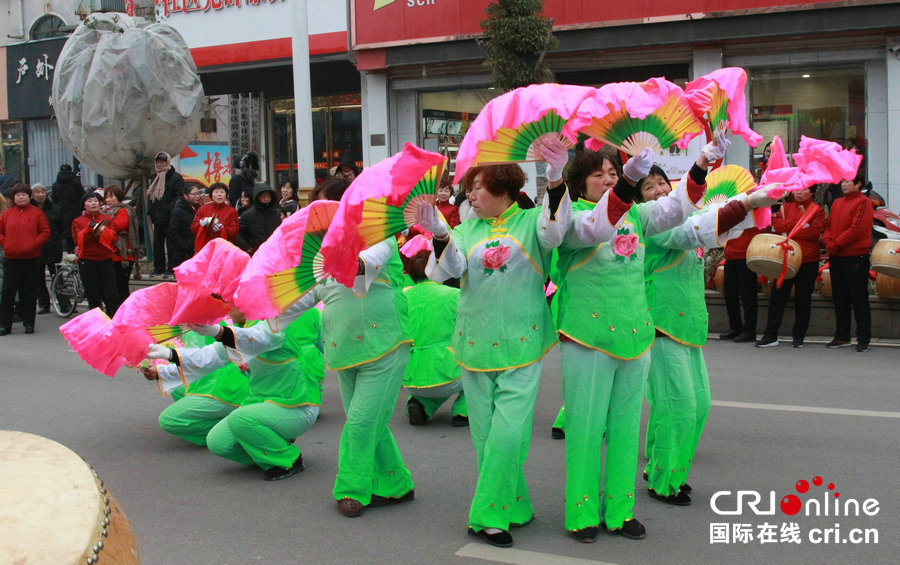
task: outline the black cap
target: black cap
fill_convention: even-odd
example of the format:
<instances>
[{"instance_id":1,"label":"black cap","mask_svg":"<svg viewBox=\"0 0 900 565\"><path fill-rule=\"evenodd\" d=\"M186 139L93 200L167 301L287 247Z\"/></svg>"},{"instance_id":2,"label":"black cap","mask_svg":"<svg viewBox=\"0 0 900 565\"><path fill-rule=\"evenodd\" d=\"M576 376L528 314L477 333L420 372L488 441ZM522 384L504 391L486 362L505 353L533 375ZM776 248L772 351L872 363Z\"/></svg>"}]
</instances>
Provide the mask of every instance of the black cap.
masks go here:
<instances>
[{"instance_id":1,"label":"black cap","mask_svg":"<svg viewBox=\"0 0 900 565\"><path fill-rule=\"evenodd\" d=\"M160 152L155 156L155 160L159 160L168 161L169 158L166 153L162 152Z\"/></svg>"}]
</instances>

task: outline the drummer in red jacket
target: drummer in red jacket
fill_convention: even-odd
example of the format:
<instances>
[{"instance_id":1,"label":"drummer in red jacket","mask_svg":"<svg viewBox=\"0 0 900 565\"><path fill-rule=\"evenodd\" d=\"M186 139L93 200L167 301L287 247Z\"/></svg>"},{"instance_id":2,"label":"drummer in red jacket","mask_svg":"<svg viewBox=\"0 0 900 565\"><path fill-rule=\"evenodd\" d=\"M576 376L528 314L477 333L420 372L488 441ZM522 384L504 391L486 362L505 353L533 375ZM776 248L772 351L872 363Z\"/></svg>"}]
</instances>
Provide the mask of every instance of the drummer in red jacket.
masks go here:
<instances>
[{"instance_id":1,"label":"drummer in red jacket","mask_svg":"<svg viewBox=\"0 0 900 565\"><path fill-rule=\"evenodd\" d=\"M756 347L769 347L778 345L778 335L786 304L793 288L795 292L795 319L792 331L792 346L796 348L803 347L810 320L812 296L818 272L820 254L819 243L825 223L826 215L824 209L812 202L812 191L808 189L792 192L792 198L784 203L778 212L773 214L772 222L775 233L786 235L795 229L800 219L813 207L817 209L809 220L793 234L792 239L800 245L802 257L801 267L794 278L784 280L780 288L773 288L768 311L767 322L762 338L756 343Z\"/></svg>"},{"instance_id":2,"label":"drummer in red jacket","mask_svg":"<svg viewBox=\"0 0 900 565\"><path fill-rule=\"evenodd\" d=\"M14 305L17 293L21 295L23 323L27 334L34 333L37 294L43 270L41 260L42 246L50 239L50 230L48 222L43 212L31 203L31 189L27 184L19 183L14 185L10 192L14 204L0 215L0 245L5 253L2 293L0 297L0 337L11 333Z\"/></svg>"},{"instance_id":3,"label":"drummer in red jacket","mask_svg":"<svg viewBox=\"0 0 900 565\"><path fill-rule=\"evenodd\" d=\"M865 183L864 174L860 171L853 180L842 180L841 187L844 196L835 200L826 221L823 239L829 259L836 327L834 339L826 345L829 349L850 346L851 334L850 314L852 309L856 320L857 352L868 352L871 335L871 316L868 297L868 277L870 264L871 240L874 212L873 202L859 191Z\"/></svg>"},{"instance_id":4,"label":"drummer in red jacket","mask_svg":"<svg viewBox=\"0 0 900 565\"><path fill-rule=\"evenodd\" d=\"M200 207L195 215L190 229L195 235L195 254L199 252L208 242L220 237L232 241L239 234L239 227L237 211L229 203L227 199L227 186L222 183L215 183L209 187L212 201Z\"/></svg>"},{"instance_id":5,"label":"drummer in red jacket","mask_svg":"<svg viewBox=\"0 0 900 565\"><path fill-rule=\"evenodd\" d=\"M113 218L100 212L100 195L93 191L87 191L82 198L83 214L72 221L72 233L76 246L79 271L90 309L106 304L106 314L112 317L120 304L116 284L113 256L116 248L117 234L111 225Z\"/></svg>"}]
</instances>

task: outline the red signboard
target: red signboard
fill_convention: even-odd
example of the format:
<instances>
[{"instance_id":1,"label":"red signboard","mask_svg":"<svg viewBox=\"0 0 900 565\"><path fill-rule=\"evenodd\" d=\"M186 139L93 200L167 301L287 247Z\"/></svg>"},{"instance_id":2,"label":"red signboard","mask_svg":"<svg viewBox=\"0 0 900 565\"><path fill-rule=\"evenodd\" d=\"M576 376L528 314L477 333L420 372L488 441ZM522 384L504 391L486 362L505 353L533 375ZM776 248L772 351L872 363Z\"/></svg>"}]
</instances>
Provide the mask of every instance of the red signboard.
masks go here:
<instances>
[{"instance_id":1,"label":"red signboard","mask_svg":"<svg viewBox=\"0 0 900 565\"><path fill-rule=\"evenodd\" d=\"M481 34L479 22L485 19L484 10L491 0L351 0L352 48L357 49L374 48L419 43L443 41ZM754 13L881 3L877 0L871 1L801 0L643 0L616 0L589 2L582 0L544 0L544 16L554 18L554 26L558 28L591 27L709 18Z\"/></svg>"}]
</instances>

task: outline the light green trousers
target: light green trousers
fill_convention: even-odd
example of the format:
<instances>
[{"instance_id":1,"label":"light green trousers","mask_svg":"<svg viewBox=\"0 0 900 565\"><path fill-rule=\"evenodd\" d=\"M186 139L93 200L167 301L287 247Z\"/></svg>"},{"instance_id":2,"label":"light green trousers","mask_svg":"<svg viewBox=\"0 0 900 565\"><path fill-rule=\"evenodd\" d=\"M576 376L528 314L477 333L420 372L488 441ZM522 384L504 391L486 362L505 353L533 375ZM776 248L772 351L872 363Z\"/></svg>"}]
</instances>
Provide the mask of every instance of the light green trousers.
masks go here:
<instances>
[{"instance_id":1,"label":"light green trousers","mask_svg":"<svg viewBox=\"0 0 900 565\"><path fill-rule=\"evenodd\" d=\"M406 388L410 394L410 398L414 398L421 403L425 410L427 419L430 420L435 412L453 395L459 393L452 406L451 413L452 416L468 416L465 394L462 389L462 383L461 379L446 384L427 388Z\"/></svg>"},{"instance_id":2,"label":"light green trousers","mask_svg":"<svg viewBox=\"0 0 900 565\"><path fill-rule=\"evenodd\" d=\"M373 494L385 497L400 497L415 488L410 473L405 465L395 440L387 426L395 408L409 355L409 345L403 345L380 359L338 372L339 387L346 418L340 439L338 469L333 495L336 500L348 497L368 506Z\"/></svg>"},{"instance_id":3,"label":"light green trousers","mask_svg":"<svg viewBox=\"0 0 900 565\"><path fill-rule=\"evenodd\" d=\"M564 404L558 413L557 417L552 425L553 428L557 428L565 431L566 427L566 409Z\"/></svg>"},{"instance_id":4,"label":"light green trousers","mask_svg":"<svg viewBox=\"0 0 900 565\"><path fill-rule=\"evenodd\" d=\"M634 488L640 438L639 431L644 386L650 362L649 353L630 361L619 360L600 352L572 342L562 342L561 348L566 416L566 478L565 527L571 531L599 525L601 518L609 529L621 528L623 521L633 518ZM600 451L605 442L605 458Z\"/></svg>"},{"instance_id":5,"label":"light green trousers","mask_svg":"<svg viewBox=\"0 0 900 565\"><path fill-rule=\"evenodd\" d=\"M162 430L200 446L206 446L208 434L216 424L237 408L224 403L214 398L194 395L186 395L182 393L181 397L159 414L159 424Z\"/></svg>"},{"instance_id":6,"label":"light green trousers","mask_svg":"<svg viewBox=\"0 0 900 565\"><path fill-rule=\"evenodd\" d=\"M299 448L290 442L312 427L318 416L320 406L302 406L289 408L266 402L238 407L215 426L207 436L208 447L211 452L224 458L248 465L256 465L264 469L275 467L289 468L296 460L300 454Z\"/></svg>"},{"instance_id":7,"label":"light green trousers","mask_svg":"<svg viewBox=\"0 0 900 565\"><path fill-rule=\"evenodd\" d=\"M470 508L468 525L477 531L487 527L509 530L510 524L523 524L531 520L533 513L523 469L530 445L534 407L543 363L539 360L525 367L495 372L475 372L462 369L462 377L469 413L469 426L476 454L478 477L474 496Z\"/></svg>"},{"instance_id":8,"label":"light green trousers","mask_svg":"<svg viewBox=\"0 0 900 565\"><path fill-rule=\"evenodd\" d=\"M686 481L698 443L710 410L711 399L707 369L701 348L689 347L668 338L658 337L654 342L648 380L647 397L650 409L645 450L648 460L645 470L649 477L649 488L664 496L675 494Z\"/></svg>"}]
</instances>

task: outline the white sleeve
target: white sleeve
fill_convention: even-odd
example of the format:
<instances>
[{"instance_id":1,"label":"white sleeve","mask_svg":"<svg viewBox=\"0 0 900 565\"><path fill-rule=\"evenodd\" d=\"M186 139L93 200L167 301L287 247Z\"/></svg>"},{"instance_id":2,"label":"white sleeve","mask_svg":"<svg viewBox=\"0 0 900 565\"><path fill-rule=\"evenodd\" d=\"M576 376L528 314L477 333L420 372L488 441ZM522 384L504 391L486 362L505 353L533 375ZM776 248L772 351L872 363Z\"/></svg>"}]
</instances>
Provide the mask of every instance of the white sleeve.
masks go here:
<instances>
[{"instance_id":1,"label":"white sleeve","mask_svg":"<svg viewBox=\"0 0 900 565\"><path fill-rule=\"evenodd\" d=\"M572 221L572 208L571 201L567 187L563 196L559 203L556 212L549 210L549 194L545 192L542 203L542 212L538 219L537 234L539 242L543 248L549 250L557 247L562 243ZM551 215L556 217L551 219Z\"/></svg>"},{"instance_id":2,"label":"white sleeve","mask_svg":"<svg viewBox=\"0 0 900 565\"><path fill-rule=\"evenodd\" d=\"M283 331L273 330L268 323L259 323L247 328L240 328L229 326L234 333L235 339L235 349L244 362L262 353L276 349L284 343L285 336Z\"/></svg>"},{"instance_id":3,"label":"white sleeve","mask_svg":"<svg viewBox=\"0 0 900 565\"><path fill-rule=\"evenodd\" d=\"M365 273L362 275L357 275L354 280L352 291L356 296L362 297L366 295L372 283L378 276L391 257L393 250L392 246L396 246L396 242L393 238L389 238L378 243L362 251L359 255L365 266Z\"/></svg>"},{"instance_id":4,"label":"white sleeve","mask_svg":"<svg viewBox=\"0 0 900 565\"><path fill-rule=\"evenodd\" d=\"M655 242L668 249L694 249L699 247L708 248L723 247L728 240L740 236L743 230L754 225L753 215L749 214L736 226L727 232L718 234L718 223L719 213L724 204L718 204L710 207L690 216L683 224L664 233L653 236ZM731 199L741 199L742 194Z\"/></svg>"},{"instance_id":5,"label":"white sleeve","mask_svg":"<svg viewBox=\"0 0 900 565\"><path fill-rule=\"evenodd\" d=\"M650 236L667 231L681 224L693 213L702 208L703 195L696 203L690 200L687 191L688 174L686 174L681 180L670 193L670 194L655 201L644 203L638 205L644 236Z\"/></svg>"},{"instance_id":6,"label":"white sleeve","mask_svg":"<svg viewBox=\"0 0 900 565\"><path fill-rule=\"evenodd\" d=\"M455 244L452 235L441 255L438 261L433 250L429 258L425 272L429 279L438 282L442 282L449 279L462 277L466 269L466 260Z\"/></svg>"},{"instance_id":7,"label":"white sleeve","mask_svg":"<svg viewBox=\"0 0 900 565\"><path fill-rule=\"evenodd\" d=\"M175 364L159 365L157 369L164 388L167 393L178 386L187 385L213 371L228 365L230 361L224 347L221 343L214 343L200 348L180 348L176 350L179 358L180 365Z\"/></svg>"},{"instance_id":8,"label":"white sleeve","mask_svg":"<svg viewBox=\"0 0 900 565\"><path fill-rule=\"evenodd\" d=\"M277 332L285 328L319 302L316 292L316 286L308 292L290 306L281 314L274 318L270 318L265 321L273 332Z\"/></svg>"},{"instance_id":9,"label":"white sleeve","mask_svg":"<svg viewBox=\"0 0 900 565\"><path fill-rule=\"evenodd\" d=\"M610 195L613 191L609 189L601 198L591 210L573 213L572 228L567 239L567 244L576 247L592 247L611 240L618 230L623 224L627 213L623 214L614 225L609 222L608 208Z\"/></svg>"}]
</instances>

